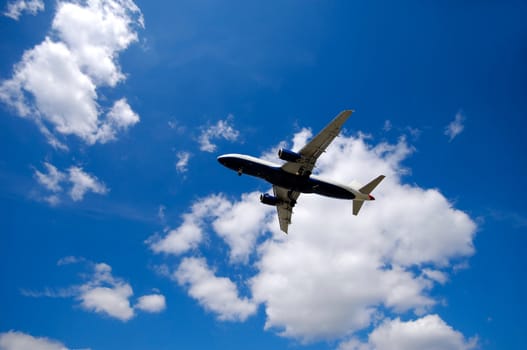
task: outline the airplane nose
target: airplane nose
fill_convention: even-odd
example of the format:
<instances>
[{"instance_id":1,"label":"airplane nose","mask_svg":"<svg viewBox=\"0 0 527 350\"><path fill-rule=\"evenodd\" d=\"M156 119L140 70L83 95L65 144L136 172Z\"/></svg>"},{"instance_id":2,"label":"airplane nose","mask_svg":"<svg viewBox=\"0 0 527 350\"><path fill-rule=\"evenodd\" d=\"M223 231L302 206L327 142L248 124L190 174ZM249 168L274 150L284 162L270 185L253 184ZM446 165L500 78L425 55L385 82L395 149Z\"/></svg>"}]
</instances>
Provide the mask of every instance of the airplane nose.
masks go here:
<instances>
[{"instance_id":1,"label":"airplane nose","mask_svg":"<svg viewBox=\"0 0 527 350\"><path fill-rule=\"evenodd\" d=\"M368 195L370 200L375 200L375 199L372 195Z\"/></svg>"}]
</instances>

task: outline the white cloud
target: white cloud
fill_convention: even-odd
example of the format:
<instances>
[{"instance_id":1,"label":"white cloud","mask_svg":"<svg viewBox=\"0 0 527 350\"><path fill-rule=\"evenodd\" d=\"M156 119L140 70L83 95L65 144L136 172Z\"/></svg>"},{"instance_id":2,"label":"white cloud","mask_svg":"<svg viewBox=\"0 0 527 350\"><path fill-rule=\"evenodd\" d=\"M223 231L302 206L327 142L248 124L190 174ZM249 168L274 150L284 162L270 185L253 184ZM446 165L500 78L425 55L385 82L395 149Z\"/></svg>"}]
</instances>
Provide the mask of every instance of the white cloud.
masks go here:
<instances>
[{"instance_id":1,"label":"white cloud","mask_svg":"<svg viewBox=\"0 0 527 350\"><path fill-rule=\"evenodd\" d=\"M138 122L139 118L124 99L116 100L105 118L96 91L98 87L105 86L113 87L125 78L117 62L119 52L125 49L133 42L137 41L136 27L143 25L142 16L138 7L131 0L94 0L87 2L75 2L59 1L52 26L52 32L43 42L26 51L21 60L14 67L12 79L0 82L0 100L13 108L18 115L34 120L52 145L64 147L53 134L76 135L89 144L97 142L103 143L115 138L116 133Z\"/></svg>"},{"instance_id":2,"label":"white cloud","mask_svg":"<svg viewBox=\"0 0 527 350\"><path fill-rule=\"evenodd\" d=\"M239 131L233 128L230 123L234 117L230 114L226 120L219 120L216 124L204 129L198 139L200 146L200 150L208 152L214 152L217 146L213 144L211 140L216 139L224 139L233 142L237 140L239 136Z\"/></svg>"},{"instance_id":3,"label":"white cloud","mask_svg":"<svg viewBox=\"0 0 527 350\"><path fill-rule=\"evenodd\" d=\"M256 312L257 306L251 301L246 298L239 298L236 285L228 278L224 277L216 277L213 272L209 268L205 260L197 258L185 258L174 273L174 277L180 285L184 285L188 287L189 295L195 299L206 309L215 313L220 320L243 321Z\"/></svg>"},{"instance_id":4,"label":"white cloud","mask_svg":"<svg viewBox=\"0 0 527 350\"><path fill-rule=\"evenodd\" d=\"M130 284L112 275L112 269L108 264L102 263L94 264L94 272L90 279L85 283L78 287L79 292L76 298L81 302L81 306L85 309L91 311L104 314L122 321L127 321L136 315L134 309L150 312L162 312L165 308L165 299L163 295L159 294L146 295L139 298L138 304L134 307L131 306L130 299L133 294L133 290Z\"/></svg>"},{"instance_id":5,"label":"white cloud","mask_svg":"<svg viewBox=\"0 0 527 350\"><path fill-rule=\"evenodd\" d=\"M444 134L449 137L450 142L458 135L464 130L464 126L465 116L460 112L458 112L455 117L455 118L445 129Z\"/></svg>"},{"instance_id":6,"label":"white cloud","mask_svg":"<svg viewBox=\"0 0 527 350\"><path fill-rule=\"evenodd\" d=\"M82 200L87 192L93 192L99 194L106 194L108 190L105 184L97 179L97 177L86 172L81 167L73 166L67 169L67 173L59 171L55 166L45 161L44 165L48 173L45 173L35 170L35 176L40 184L53 194L44 197L44 200L53 205L55 205L59 203L61 199L59 195L63 191L62 184L65 183L71 185L69 193L72 200L77 201Z\"/></svg>"},{"instance_id":7,"label":"white cloud","mask_svg":"<svg viewBox=\"0 0 527 350\"><path fill-rule=\"evenodd\" d=\"M105 263L93 263L82 257L76 257L71 256L60 259L57 263L59 266L78 263L86 263L92 271L88 274L83 275L85 282L78 285L74 285L64 288L58 290L47 288L42 291L21 290L23 296L34 297L69 298L74 298L79 301L81 307L85 310L105 315L126 322L135 316L135 309L150 312L159 312L165 310L165 306L164 296L158 293L144 296L138 298L138 304L133 308L130 302L130 298L134 295L133 290L130 284L121 278L113 276L111 266Z\"/></svg>"},{"instance_id":8,"label":"white cloud","mask_svg":"<svg viewBox=\"0 0 527 350\"><path fill-rule=\"evenodd\" d=\"M65 174L57 170L57 168L51 164L45 161L44 165L48 173L43 173L35 169L35 174L39 183L43 186L50 191L54 192L58 192L62 191L62 186L61 188L60 183L64 181L66 177Z\"/></svg>"},{"instance_id":9,"label":"white cloud","mask_svg":"<svg viewBox=\"0 0 527 350\"><path fill-rule=\"evenodd\" d=\"M118 319L122 321L126 321L133 317L134 313L131 307L128 299L133 293L131 288L127 283L122 285L116 285L111 288L107 287L98 287L92 288L83 293L79 297L81 300L81 306L85 309L99 313L104 313L110 316Z\"/></svg>"},{"instance_id":10,"label":"white cloud","mask_svg":"<svg viewBox=\"0 0 527 350\"><path fill-rule=\"evenodd\" d=\"M383 142L373 146L368 144L364 135L356 137L342 136L336 139L317 163L320 176L348 185L355 179L365 183L380 174L388 176L375 191L376 201L365 205L358 217L351 215L351 202L304 194L300 197L294 213L288 236L280 232L273 207L257 206L257 193L245 194L237 201L231 201L221 195L214 195L201 199L198 203L215 200L209 214L200 216L190 213L192 225L199 228L200 237L207 231L218 235L228 244L231 263L246 261L252 257L256 274L243 276L243 283L248 283L252 295L251 302L264 304L266 316L265 328L275 330L283 336L309 341L324 339L341 339L373 325L380 312L396 314L411 312L420 316L426 314L438 302L429 293L436 284L445 283L452 268L474 253L473 241L477 226L467 214L457 209L436 189L427 189L403 183L402 177L410 171L400 164L414 151L402 137L395 145ZM298 149L310 135L310 130L304 129L295 135L292 149ZM186 227L189 222L185 220L175 233ZM258 236L264 231L272 232L270 236ZM195 250L202 240L193 241ZM258 242L257 237L266 237ZM194 297L189 287L189 294Z\"/></svg>"},{"instance_id":11,"label":"white cloud","mask_svg":"<svg viewBox=\"0 0 527 350\"><path fill-rule=\"evenodd\" d=\"M155 235L149 238L146 242L155 253L164 253L180 255L191 249L196 248L203 239L203 225L202 221L210 216L214 212L224 212L226 209L225 202L221 196L212 196L197 202L193 205L190 213L183 214L183 223L177 229L171 230L162 238Z\"/></svg>"},{"instance_id":12,"label":"white cloud","mask_svg":"<svg viewBox=\"0 0 527 350\"><path fill-rule=\"evenodd\" d=\"M226 242L230 249L230 262L247 262L250 254L254 251L257 238L267 230L266 219L268 219L270 214L274 215L277 212L275 208L268 206L263 207L259 200L259 192L255 192L247 194L242 194L241 201L227 204L227 201L223 205L223 210L215 212L213 217L212 226L217 235L221 237Z\"/></svg>"},{"instance_id":13,"label":"white cloud","mask_svg":"<svg viewBox=\"0 0 527 350\"><path fill-rule=\"evenodd\" d=\"M4 15L13 19L18 20L21 15L26 12L32 15L36 15L39 11L43 11L45 6L43 0L15 0L17 1L12 1L7 4L7 9L4 13Z\"/></svg>"},{"instance_id":14,"label":"white cloud","mask_svg":"<svg viewBox=\"0 0 527 350\"><path fill-rule=\"evenodd\" d=\"M146 295L139 298L135 308L147 312L153 313L157 313L163 311L166 307L166 303L164 295L156 294L152 294L150 295Z\"/></svg>"},{"instance_id":15,"label":"white cloud","mask_svg":"<svg viewBox=\"0 0 527 350\"><path fill-rule=\"evenodd\" d=\"M70 191L70 196L74 201L78 201L83 199L84 195L88 192L93 192L99 194L105 194L108 190L104 183L100 182L96 177L85 172L79 167L73 166L69 168L69 180L73 186Z\"/></svg>"},{"instance_id":16,"label":"white cloud","mask_svg":"<svg viewBox=\"0 0 527 350\"><path fill-rule=\"evenodd\" d=\"M232 203L222 196L211 196L197 202L193 205L190 213L183 214L183 223L176 229L170 230L163 238L156 236L150 237L147 241L153 251L157 253L161 252L171 254L179 255L197 247L203 238L203 233L207 222L211 224L216 232L230 248L230 262L247 262L249 256L254 250L257 238L266 230L265 220L268 214L276 210L271 207L263 207L259 201L259 193L254 192L249 194L244 194L240 202Z\"/></svg>"},{"instance_id":17,"label":"white cloud","mask_svg":"<svg viewBox=\"0 0 527 350\"><path fill-rule=\"evenodd\" d=\"M350 332L365 328L371 324L373 314L383 306L396 313L405 311L424 312L436 303L428 294L435 281L415 273L424 264L447 266L452 259L471 255L474 251L472 241L476 226L465 213L455 209L437 190L428 190L401 183L401 161L411 153L411 149L403 138L395 145L381 143L374 147L368 146L363 138L339 137L320 159L318 164L320 175L347 184L356 179L364 183L380 174L388 176L376 191L377 201L366 204L358 218L351 215L351 203L317 196L302 195L295 210L289 236L285 239L281 238L275 217L269 226L278 238L266 242L259 247L258 273L252 280L253 299L266 304L267 321L266 327L279 329L283 335L307 340L340 337Z\"/></svg>"},{"instance_id":18,"label":"white cloud","mask_svg":"<svg viewBox=\"0 0 527 350\"><path fill-rule=\"evenodd\" d=\"M107 315L118 319L122 321L126 321L130 319L134 316L134 310L130 305L129 298L133 295L133 291L130 285L120 279L113 277L111 273L111 267L104 263L99 263L94 266L94 274L88 282L79 287L79 293L77 297L84 309Z\"/></svg>"},{"instance_id":19,"label":"white cloud","mask_svg":"<svg viewBox=\"0 0 527 350\"><path fill-rule=\"evenodd\" d=\"M182 151L183 152L178 152L176 155L177 159L178 159L176 163L176 168L178 172L183 173L187 171L188 169L188 165L190 157L190 153Z\"/></svg>"},{"instance_id":20,"label":"white cloud","mask_svg":"<svg viewBox=\"0 0 527 350\"><path fill-rule=\"evenodd\" d=\"M34 349L43 350L69 350L63 344L55 340L53 340L43 337L35 337L31 335L24 333L16 331L8 331L10 332L0 333L0 350L36 350Z\"/></svg>"},{"instance_id":21,"label":"white cloud","mask_svg":"<svg viewBox=\"0 0 527 350\"><path fill-rule=\"evenodd\" d=\"M422 270L424 276L440 284L444 284L448 281L448 277L445 273L438 270L437 270L426 268Z\"/></svg>"},{"instance_id":22,"label":"white cloud","mask_svg":"<svg viewBox=\"0 0 527 350\"><path fill-rule=\"evenodd\" d=\"M139 122L139 117L130 107L125 98L122 98L114 103L114 104L108 113L106 122L100 125L99 129L95 135L96 139L103 143L108 141L115 140L117 132L127 130L131 126Z\"/></svg>"},{"instance_id":23,"label":"white cloud","mask_svg":"<svg viewBox=\"0 0 527 350\"><path fill-rule=\"evenodd\" d=\"M467 350L477 348L477 338L465 339L462 333L458 332L448 325L437 315L429 315L414 321L403 322L398 318L394 320L386 320L369 335L368 343L362 343L354 339L346 343L341 344L338 350L419 350L423 349L436 350Z\"/></svg>"}]
</instances>

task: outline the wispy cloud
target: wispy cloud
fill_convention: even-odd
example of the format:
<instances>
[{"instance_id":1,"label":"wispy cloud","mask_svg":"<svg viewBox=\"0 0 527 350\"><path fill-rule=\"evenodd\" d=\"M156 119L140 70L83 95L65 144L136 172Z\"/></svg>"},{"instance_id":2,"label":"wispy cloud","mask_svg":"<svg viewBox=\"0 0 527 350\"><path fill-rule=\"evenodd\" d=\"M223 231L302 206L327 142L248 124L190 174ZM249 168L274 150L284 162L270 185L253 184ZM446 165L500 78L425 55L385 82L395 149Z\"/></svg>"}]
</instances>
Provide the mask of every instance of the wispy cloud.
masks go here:
<instances>
[{"instance_id":1,"label":"wispy cloud","mask_svg":"<svg viewBox=\"0 0 527 350\"><path fill-rule=\"evenodd\" d=\"M385 120L383 127L383 131L387 132L391 130L392 128L392 124L390 120Z\"/></svg>"},{"instance_id":2,"label":"wispy cloud","mask_svg":"<svg viewBox=\"0 0 527 350\"><path fill-rule=\"evenodd\" d=\"M455 118L445 129L444 134L449 137L449 142L450 142L456 137L464 130L464 126L465 116L460 112L458 112L455 117Z\"/></svg>"},{"instance_id":3,"label":"wispy cloud","mask_svg":"<svg viewBox=\"0 0 527 350\"><path fill-rule=\"evenodd\" d=\"M100 182L96 177L83 171L80 167L73 166L68 169L69 175L69 180L73 186L72 187L69 193L71 198L75 201L79 201L83 199L84 195L88 192L91 192L99 194L106 194L108 190L104 183Z\"/></svg>"},{"instance_id":4,"label":"wispy cloud","mask_svg":"<svg viewBox=\"0 0 527 350\"><path fill-rule=\"evenodd\" d=\"M165 218L166 206L162 205L161 204L158 208L158 215L157 213L158 219L162 222L166 221L165 220Z\"/></svg>"},{"instance_id":5,"label":"wispy cloud","mask_svg":"<svg viewBox=\"0 0 527 350\"><path fill-rule=\"evenodd\" d=\"M496 210L491 210L490 215L493 219L501 222L506 223L517 229L527 228L527 217L516 212L511 212Z\"/></svg>"},{"instance_id":6,"label":"wispy cloud","mask_svg":"<svg viewBox=\"0 0 527 350\"><path fill-rule=\"evenodd\" d=\"M62 266L66 265L82 263L83 262L87 262L87 261L84 257L68 256L67 256L62 258L57 261L57 266Z\"/></svg>"},{"instance_id":7,"label":"wispy cloud","mask_svg":"<svg viewBox=\"0 0 527 350\"><path fill-rule=\"evenodd\" d=\"M139 121L139 116L131 109L125 97L107 105L98 98L97 90L101 87L114 87L126 78L117 61L120 52L124 50L132 43L138 40L137 29L144 26L141 10L130 0L95 0L90 2L59 1L50 32L42 42L24 53L20 62L14 65L12 78L0 82L0 101L11 107L20 116L33 120L52 146L64 149L64 145L56 138L55 134L77 136L90 145L97 142L104 143L114 139L116 134ZM18 9L38 9L40 1L23 1L17 3Z\"/></svg>"},{"instance_id":8,"label":"wispy cloud","mask_svg":"<svg viewBox=\"0 0 527 350\"><path fill-rule=\"evenodd\" d=\"M66 179L66 175L58 170L56 167L49 163L45 162L44 165L48 173L44 173L37 170L35 171L35 175L39 183L43 186L50 191L55 192L59 192L63 190L60 184L62 182Z\"/></svg>"},{"instance_id":9,"label":"wispy cloud","mask_svg":"<svg viewBox=\"0 0 527 350\"><path fill-rule=\"evenodd\" d=\"M73 201L79 201L83 199L86 193L91 192L102 195L108 192L106 185L93 175L86 172L80 167L76 166L72 166L66 170L68 172L61 172L53 165L45 161L44 165L46 172L35 170L35 176L39 184L43 186L47 191L52 193L45 196L43 199L52 205L57 205L61 200L61 195L63 192L63 185L67 185L71 188L68 193L70 197Z\"/></svg>"},{"instance_id":10,"label":"wispy cloud","mask_svg":"<svg viewBox=\"0 0 527 350\"><path fill-rule=\"evenodd\" d=\"M224 120L219 120L216 124L203 129L201 134L198 139L200 146L200 150L207 152L215 152L217 146L211 141L217 139L224 139L233 142L237 140L239 136L239 131L237 130L231 125L233 117L234 116L230 115Z\"/></svg>"},{"instance_id":11,"label":"wispy cloud","mask_svg":"<svg viewBox=\"0 0 527 350\"><path fill-rule=\"evenodd\" d=\"M39 11L43 11L45 6L43 0L19 0L15 1L12 1L7 4L7 8L4 15L13 19L18 20L20 16L24 13L28 13L32 15L36 15Z\"/></svg>"},{"instance_id":12,"label":"wispy cloud","mask_svg":"<svg viewBox=\"0 0 527 350\"><path fill-rule=\"evenodd\" d=\"M176 170L181 173L185 173L188 169L188 165L191 154L189 152L181 151L176 154L177 159L176 166Z\"/></svg>"}]
</instances>

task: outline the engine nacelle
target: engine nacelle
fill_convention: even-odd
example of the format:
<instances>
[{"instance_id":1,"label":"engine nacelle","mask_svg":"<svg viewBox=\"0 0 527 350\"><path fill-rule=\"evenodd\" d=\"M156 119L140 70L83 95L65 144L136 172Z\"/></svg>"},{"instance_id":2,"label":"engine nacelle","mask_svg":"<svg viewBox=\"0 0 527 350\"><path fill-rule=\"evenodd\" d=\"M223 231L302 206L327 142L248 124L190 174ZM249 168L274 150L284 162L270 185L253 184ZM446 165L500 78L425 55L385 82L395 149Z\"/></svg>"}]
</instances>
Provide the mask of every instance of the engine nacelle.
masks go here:
<instances>
[{"instance_id":1,"label":"engine nacelle","mask_svg":"<svg viewBox=\"0 0 527 350\"><path fill-rule=\"evenodd\" d=\"M296 162L300 160L303 157L298 153L282 148L278 150L278 157L283 160L292 162Z\"/></svg>"},{"instance_id":2,"label":"engine nacelle","mask_svg":"<svg viewBox=\"0 0 527 350\"><path fill-rule=\"evenodd\" d=\"M266 193L260 195L260 202L264 204L269 205L275 206L279 204L280 204L280 200L276 197Z\"/></svg>"}]
</instances>

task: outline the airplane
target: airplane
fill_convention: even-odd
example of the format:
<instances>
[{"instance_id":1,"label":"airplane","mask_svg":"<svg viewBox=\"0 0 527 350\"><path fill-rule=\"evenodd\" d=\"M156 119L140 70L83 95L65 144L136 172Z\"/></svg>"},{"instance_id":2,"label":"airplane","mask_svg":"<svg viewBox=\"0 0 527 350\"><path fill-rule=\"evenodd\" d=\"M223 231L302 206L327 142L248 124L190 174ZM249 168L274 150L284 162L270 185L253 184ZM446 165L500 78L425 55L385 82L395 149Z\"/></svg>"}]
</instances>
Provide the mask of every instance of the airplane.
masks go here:
<instances>
[{"instance_id":1,"label":"airplane","mask_svg":"<svg viewBox=\"0 0 527 350\"><path fill-rule=\"evenodd\" d=\"M340 132L343 124L352 114L353 110L345 110L340 113L319 133L314 137L298 152L282 148L278 152L278 157L286 162L282 165L247 155L237 154L227 154L219 156L217 160L224 166L237 172L239 176L245 174L261 178L273 185L273 196L267 193L259 195L261 203L269 205L276 206L280 228L287 235L294 207L301 193L313 193L334 198L353 200L353 214L357 215L365 201L375 200L371 193L380 182L384 179L385 175L380 175L364 186L359 185L348 186L324 179L312 174L316 161Z\"/></svg>"}]
</instances>

